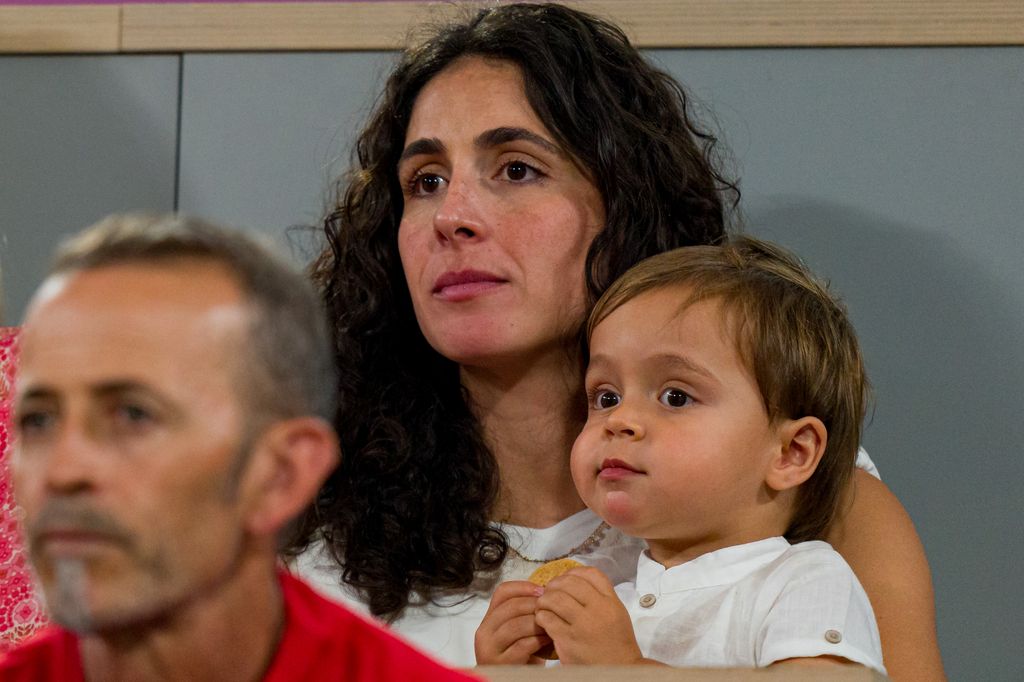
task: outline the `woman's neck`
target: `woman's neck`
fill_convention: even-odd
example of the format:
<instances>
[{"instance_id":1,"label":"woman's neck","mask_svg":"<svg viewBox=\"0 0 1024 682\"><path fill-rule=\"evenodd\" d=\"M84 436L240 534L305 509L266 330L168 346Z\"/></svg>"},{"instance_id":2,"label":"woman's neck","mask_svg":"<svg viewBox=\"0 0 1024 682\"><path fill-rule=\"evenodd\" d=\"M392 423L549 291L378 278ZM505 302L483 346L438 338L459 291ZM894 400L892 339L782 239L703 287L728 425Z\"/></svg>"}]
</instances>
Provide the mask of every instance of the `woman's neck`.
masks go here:
<instances>
[{"instance_id":1,"label":"woman's neck","mask_svg":"<svg viewBox=\"0 0 1024 682\"><path fill-rule=\"evenodd\" d=\"M585 415L582 394L582 382L577 363L561 351L527 365L506 369L462 367L461 380L471 398L471 406L479 421L486 441L495 456L499 468L500 486L492 520L535 528L548 527L584 508L572 481L569 465L571 447L582 426Z\"/></svg>"}]
</instances>

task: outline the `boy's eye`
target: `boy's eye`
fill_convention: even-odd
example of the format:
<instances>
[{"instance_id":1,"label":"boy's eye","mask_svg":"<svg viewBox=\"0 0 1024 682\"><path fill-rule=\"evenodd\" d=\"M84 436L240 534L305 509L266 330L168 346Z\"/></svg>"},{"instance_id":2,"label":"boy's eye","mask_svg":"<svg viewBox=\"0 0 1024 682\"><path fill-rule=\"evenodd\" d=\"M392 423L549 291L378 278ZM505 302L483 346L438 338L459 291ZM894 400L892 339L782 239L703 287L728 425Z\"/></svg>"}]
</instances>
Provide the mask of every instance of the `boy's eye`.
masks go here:
<instances>
[{"instance_id":1,"label":"boy's eye","mask_svg":"<svg viewBox=\"0 0 1024 682\"><path fill-rule=\"evenodd\" d=\"M620 396L616 393L607 389L603 389L596 392L593 399L592 404L595 409L608 409L617 406L620 401Z\"/></svg>"},{"instance_id":2,"label":"boy's eye","mask_svg":"<svg viewBox=\"0 0 1024 682\"><path fill-rule=\"evenodd\" d=\"M666 406L676 408L685 406L693 400L687 393L680 389L676 388L667 388L659 395L659 401Z\"/></svg>"}]
</instances>

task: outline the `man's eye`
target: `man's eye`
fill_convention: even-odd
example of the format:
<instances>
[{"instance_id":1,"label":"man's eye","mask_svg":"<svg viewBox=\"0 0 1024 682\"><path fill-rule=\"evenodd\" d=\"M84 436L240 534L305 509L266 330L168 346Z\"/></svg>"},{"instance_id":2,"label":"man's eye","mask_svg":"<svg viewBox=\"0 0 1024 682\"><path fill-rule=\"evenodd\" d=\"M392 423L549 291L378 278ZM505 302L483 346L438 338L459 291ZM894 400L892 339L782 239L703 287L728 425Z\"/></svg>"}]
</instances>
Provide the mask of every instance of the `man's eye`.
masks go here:
<instances>
[{"instance_id":1,"label":"man's eye","mask_svg":"<svg viewBox=\"0 0 1024 682\"><path fill-rule=\"evenodd\" d=\"M136 426L148 423L153 420L153 415L145 408L135 405L128 404L115 407L113 416L118 423L129 426Z\"/></svg>"},{"instance_id":2,"label":"man's eye","mask_svg":"<svg viewBox=\"0 0 1024 682\"><path fill-rule=\"evenodd\" d=\"M592 404L595 409L608 409L617 406L620 401L620 396L615 392L608 390L600 390L595 393Z\"/></svg>"},{"instance_id":3,"label":"man's eye","mask_svg":"<svg viewBox=\"0 0 1024 682\"><path fill-rule=\"evenodd\" d=\"M22 434L29 435L45 431L53 423L53 417L50 413L39 411L27 412L19 416L17 423L19 429Z\"/></svg>"},{"instance_id":4,"label":"man's eye","mask_svg":"<svg viewBox=\"0 0 1024 682\"><path fill-rule=\"evenodd\" d=\"M687 393L680 389L676 388L667 388L659 395L659 401L666 406L676 408L685 406L693 400Z\"/></svg>"}]
</instances>

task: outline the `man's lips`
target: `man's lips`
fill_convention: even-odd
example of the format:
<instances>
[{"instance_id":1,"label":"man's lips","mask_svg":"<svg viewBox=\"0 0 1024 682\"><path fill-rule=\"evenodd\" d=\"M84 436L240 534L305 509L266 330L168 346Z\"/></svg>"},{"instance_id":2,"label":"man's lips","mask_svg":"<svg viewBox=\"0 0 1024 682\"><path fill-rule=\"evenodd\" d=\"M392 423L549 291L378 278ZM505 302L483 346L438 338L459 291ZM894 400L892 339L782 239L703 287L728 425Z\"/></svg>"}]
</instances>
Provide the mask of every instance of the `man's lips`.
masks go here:
<instances>
[{"instance_id":1,"label":"man's lips","mask_svg":"<svg viewBox=\"0 0 1024 682\"><path fill-rule=\"evenodd\" d=\"M611 481L624 479L636 475L641 475L645 473L621 460L615 459L605 459L601 464L598 474L598 478Z\"/></svg>"},{"instance_id":2,"label":"man's lips","mask_svg":"<svg viewBox=\"0 0 1024 682\"><path fill-rule=\"evenodd\" d=\"M76 555L86 552L90 552L101 546L125 546L125 539L119 536L87 529L73 528L53 528L34 534L31 540L31 544L37 551L44 550L50 556Z\"/></svg>"},{"instance_id":3,"label":"man's lips","mask_svg":"<svg viewBox=\"0 0 1024 682\"><path fill-rule=\"evenodd\" d=\"M433 295L444 300L456 302L470 299L476 296L493 290L507 283L506 280L495 274L484 271L468 269L464 270L444 272L436 281L432 290Z\"/></svg>"}]
</instances>

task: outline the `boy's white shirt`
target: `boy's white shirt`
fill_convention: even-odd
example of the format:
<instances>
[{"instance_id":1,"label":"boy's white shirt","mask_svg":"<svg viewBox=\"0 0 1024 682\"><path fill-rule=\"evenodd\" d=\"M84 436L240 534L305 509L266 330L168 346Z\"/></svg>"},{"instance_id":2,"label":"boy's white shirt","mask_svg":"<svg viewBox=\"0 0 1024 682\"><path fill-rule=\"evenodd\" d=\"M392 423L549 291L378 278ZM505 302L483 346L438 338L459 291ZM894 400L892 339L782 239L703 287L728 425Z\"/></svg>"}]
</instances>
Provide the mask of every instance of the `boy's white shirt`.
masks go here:
<instances>
[{"instance_id":1,"label":"boy's white shirt","mask_svg":"<svg viewBox=\"0 0 1024 682\"><path fill-rule=\"evenodd\" d=\"M639 557L635 580L616 585L616 592L629 612L640 649L645 657L676 666L717 667L762 667L787 658L832 655L884 671L878 630L868 598L847 563L827 543L815 541L790 545L783 537L775 537L713 551L667 570L644 552Z\"/></svg>"},{"instance_id":2,"label":"boy's white shirt","mask_svg":"<svg viewBox=\"0 0 1024 682\"><path fill-rule=\"evenodd\" d=\"M474 635L488 608L491 592L501 581L525 579L538 565L520 561L510 552L496 579L476 581L469 589L437 597L435 603L411 604L389 628L411 643L450 665L468 667L475 666ZM537 529L508 525L499 526L509 536L510 546L529 557L557 556L586 540L602 519L586 508L548 528ZM320 593L364 614L368 613L367 607L354 590L341 584L341 569L318 540L293 561L290 567ZM633 581L637 566L637 558L646 546L643 540L625 535L614 529L609 529L591 554L573 557L602 569L614 584ZM856 466L879 478L877 469L864 450L859 449Z\"/></svg>"}]
</instances>

